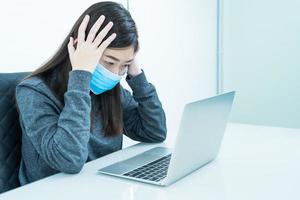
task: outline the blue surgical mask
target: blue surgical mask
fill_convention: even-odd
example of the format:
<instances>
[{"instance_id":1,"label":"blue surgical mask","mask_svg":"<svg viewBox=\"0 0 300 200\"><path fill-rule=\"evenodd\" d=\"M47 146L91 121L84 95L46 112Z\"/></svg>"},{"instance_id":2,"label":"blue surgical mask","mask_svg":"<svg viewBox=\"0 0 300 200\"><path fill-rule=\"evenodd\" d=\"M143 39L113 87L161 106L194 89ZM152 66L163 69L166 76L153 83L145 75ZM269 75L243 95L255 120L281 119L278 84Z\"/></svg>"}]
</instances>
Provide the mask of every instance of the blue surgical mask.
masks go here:
<instances>
[{"instance_id":1,"label":"blue surgical mask","mask_svg":"<svg viewBox=\"0 0 300 200\"><path fill-rule=\"evenodd\" d=\"M121 76L112 72L107 69L102 65L99 63L98 63L92 75L92 77L90 83L90 89L94 94L98 95L108 90L110 90L116 86L119 83L123 76Z\"/></svg>"}]
</instances>

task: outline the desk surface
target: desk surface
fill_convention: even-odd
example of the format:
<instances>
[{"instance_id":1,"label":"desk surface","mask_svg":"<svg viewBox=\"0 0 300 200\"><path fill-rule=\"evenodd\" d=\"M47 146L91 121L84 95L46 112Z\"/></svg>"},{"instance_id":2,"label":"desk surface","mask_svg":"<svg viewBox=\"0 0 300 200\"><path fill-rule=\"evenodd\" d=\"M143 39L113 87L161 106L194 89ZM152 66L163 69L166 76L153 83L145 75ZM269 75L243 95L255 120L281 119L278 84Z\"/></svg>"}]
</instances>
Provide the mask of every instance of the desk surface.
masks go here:
<instances>
[{"instance_id":1,"label":"desk surface","mask_svg":"<svg viewBox=\"0 0 300 200\"><path fill-rule=\"evenodd\" d=\"M96 170L113 162L119 160L132 156L155 146L170 145L166 144L137 144L93 161L85 164L83 170L78 174L72 175L61 173L10 191L0 195L0 199L28 199L32 200L37 199L49 199L53 200L64 199L128 199L133 200L138 199L147 200L170 199L170 200L187 198L206 200L215 199L219 200L226 199L230 200L277 199L300 199L300 192L299 188L300 182L300 130L239 124L230 123L227 127L220 153L216 160L194 172L188 176L168 187L162 187L104 175L98 174Z\"/></svg>"}]
</instances>

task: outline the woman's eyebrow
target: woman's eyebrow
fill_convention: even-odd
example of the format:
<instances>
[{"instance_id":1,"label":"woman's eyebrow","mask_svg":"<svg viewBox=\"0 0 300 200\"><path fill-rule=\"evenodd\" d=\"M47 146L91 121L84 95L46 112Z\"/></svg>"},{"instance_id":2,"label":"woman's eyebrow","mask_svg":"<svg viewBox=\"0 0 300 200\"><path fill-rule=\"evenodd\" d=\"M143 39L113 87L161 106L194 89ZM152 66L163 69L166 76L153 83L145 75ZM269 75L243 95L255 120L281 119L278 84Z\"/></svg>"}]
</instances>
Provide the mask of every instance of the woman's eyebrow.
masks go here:
<instances>
[{"instance_id":1,"label":"woman's eyebrow","mask_svg":"<svg viewBox=\"0 0 300 200\"><path fill-rule=\"evenodd\" d=\"M104 55L107 57L112 59L116 61L121 61L119 59L109 55ZM131 62L133 59L129 60L125 62Z\"/></svg>"}]
</instances>

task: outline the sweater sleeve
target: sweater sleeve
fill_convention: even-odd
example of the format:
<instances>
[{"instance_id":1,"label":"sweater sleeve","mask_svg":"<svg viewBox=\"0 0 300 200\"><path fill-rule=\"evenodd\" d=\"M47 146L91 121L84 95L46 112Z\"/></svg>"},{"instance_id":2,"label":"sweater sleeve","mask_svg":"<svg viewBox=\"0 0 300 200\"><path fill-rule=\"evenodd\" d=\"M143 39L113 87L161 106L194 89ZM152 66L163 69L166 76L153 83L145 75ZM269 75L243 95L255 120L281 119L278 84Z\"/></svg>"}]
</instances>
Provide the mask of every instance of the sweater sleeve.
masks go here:
<instances>
[{"instance_id":1,"label":"sweater sleeve","mask_svg":"<svg viewBox=\"0 0 300 200\"><path fill-rule=\"evenodd\" d=\"M69 77L67 90L64 94L64 106L61 112L58 112L52 100L48 97L47 93L34 85L26 84L19 84L16 88L16 99L20 114L25 130L23 134L27 134L34 147L43 160L52 168L65 173L78 173L82 168L87 159L88 153L87 145L90 135L90 124L91 98L89 94L89 85L91 77L91 72L80 70L69 71Z\"/></svg>"},{"instance_id":2,"label":"sweater sleeve","mask_svg":"<svg viewBox=\"0 0 300 200\"><path fill-rule=\"evenodd\" d=\"M123 114L124 130L124 134L130 138L137 141L152 143L153 142L161 142L165 140L167 132L166 121L166 116L161 103L159 99L155 88L153 84L149 83L146 78L144 71L141 73L133 77L127 76L126 80L133 92L133 96L129 91L122 87L123 105Z\"/></svg>"}]
</instances>

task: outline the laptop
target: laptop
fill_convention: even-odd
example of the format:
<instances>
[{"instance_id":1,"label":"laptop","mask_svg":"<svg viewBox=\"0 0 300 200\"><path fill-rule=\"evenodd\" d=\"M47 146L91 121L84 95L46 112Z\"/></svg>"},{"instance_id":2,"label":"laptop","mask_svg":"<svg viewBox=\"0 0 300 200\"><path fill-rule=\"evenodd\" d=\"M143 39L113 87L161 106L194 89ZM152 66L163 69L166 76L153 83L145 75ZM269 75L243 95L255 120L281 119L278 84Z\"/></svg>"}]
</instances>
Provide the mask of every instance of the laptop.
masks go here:
<instances>
[{"instance_id":1,"label":"laptop","mask_svg":"<svg viewBox=\"0 0 300 200\"><path fill-rule=\"evenodd\" d=\"M175 144L173 148L161 147L155 147L130 158L114 163L98 170L99 173L106 174L142 182L163 186L167 186L173 183L207 164L216 158L219 151L231 109L233 101L235 95L235 91L232 91L204 99L193 102L187 103L184 107Z\"/></svg>"}]
</instances>

